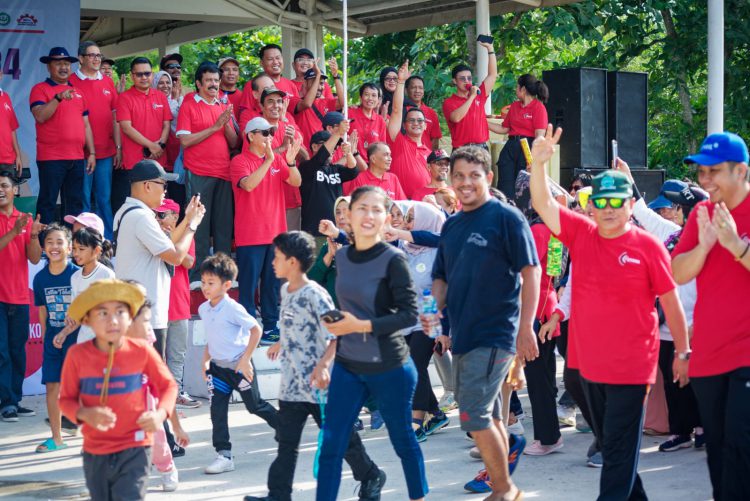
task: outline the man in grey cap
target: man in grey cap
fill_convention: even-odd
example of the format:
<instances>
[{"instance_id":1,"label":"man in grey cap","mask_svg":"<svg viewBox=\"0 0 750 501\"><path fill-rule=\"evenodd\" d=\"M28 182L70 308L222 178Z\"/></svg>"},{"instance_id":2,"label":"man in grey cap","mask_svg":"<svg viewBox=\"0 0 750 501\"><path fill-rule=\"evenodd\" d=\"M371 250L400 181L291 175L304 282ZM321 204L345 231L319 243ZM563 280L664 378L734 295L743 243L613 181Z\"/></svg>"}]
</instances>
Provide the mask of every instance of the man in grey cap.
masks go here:
<instances>
[{"instance_id":1,"label":"man in grey cap","mask_svg":"<svg viewBox=\"0 0 750 501\"><path fill-rule=\"evenodd\" d=\"M143 285L152 304L152 324L156 338L155 348L164 359L168 316L170 285L174 267L180 264L187 254L194 235L205 213L205 209L197 196L192 198L185 211L185 217L173 232L174 242L162 231L153 211L162 204L165 197L167 181L174 181L178 175L166 173L157 161L146 159L136 163L130 171L131 193L114 216L114 236L117 247L115 270L117 278L134 280Z\"/></svg>"}]
</instances>

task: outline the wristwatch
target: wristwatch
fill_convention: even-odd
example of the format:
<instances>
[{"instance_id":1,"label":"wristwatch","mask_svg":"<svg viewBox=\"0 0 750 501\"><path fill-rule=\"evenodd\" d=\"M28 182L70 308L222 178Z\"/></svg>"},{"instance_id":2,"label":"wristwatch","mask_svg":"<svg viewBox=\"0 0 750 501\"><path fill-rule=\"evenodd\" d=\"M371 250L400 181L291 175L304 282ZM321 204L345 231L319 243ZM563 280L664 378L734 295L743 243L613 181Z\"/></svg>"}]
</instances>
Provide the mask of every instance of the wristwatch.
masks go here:
<instances>
[{"instance_id":1,"label":"wristwatch","mask_svg":"<svg viewBox=\"0 0 750 501\"><path fill-rule=\"evenodd\" d=\"M679 360L683 361L687 361L690 360L691 354L691 350L687 350L689 351L679 353L675 351L675 355Z\"/></svg>"},{"instance_id":2,"label":"wristwatch","mask_svg":"<svg viewBox=\"0 0 750 501\"><path fill-rule=\"evenodd\" d=\"M62 100L59 95L60 94L57 94L53 97L59 102L63 101Z\"/></svg>"},{"instance_id":3,"label":"wristwatch","mask_svg":"<svg viewBox=\"0 0 750 501\"><path fill-rule=\"evenodd\" d=\"M196 232L198 227L198 224L194 222L190 222L188 227L191 231Z\"/></svg>"}]
</instances>

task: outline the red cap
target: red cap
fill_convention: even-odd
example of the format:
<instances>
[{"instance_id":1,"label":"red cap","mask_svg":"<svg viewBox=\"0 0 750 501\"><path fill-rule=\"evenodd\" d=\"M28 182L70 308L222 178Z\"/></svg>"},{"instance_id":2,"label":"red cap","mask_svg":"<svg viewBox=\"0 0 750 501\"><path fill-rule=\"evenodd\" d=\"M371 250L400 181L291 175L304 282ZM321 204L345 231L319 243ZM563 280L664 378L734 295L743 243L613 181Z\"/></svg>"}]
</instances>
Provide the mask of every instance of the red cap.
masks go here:
<instances>
[{"instance_id":1,"label":"red cap","mask_svg":"<svg viewBox=\"0 0 750 501\"><path fill-rule=\"evenodd\" d=\"M164 212L171 211L176 213L180 213L180 206L174 201L170 199L164 199L163 203L159 207L155 209L155 212Z\"/></svg>"}]
</instances>

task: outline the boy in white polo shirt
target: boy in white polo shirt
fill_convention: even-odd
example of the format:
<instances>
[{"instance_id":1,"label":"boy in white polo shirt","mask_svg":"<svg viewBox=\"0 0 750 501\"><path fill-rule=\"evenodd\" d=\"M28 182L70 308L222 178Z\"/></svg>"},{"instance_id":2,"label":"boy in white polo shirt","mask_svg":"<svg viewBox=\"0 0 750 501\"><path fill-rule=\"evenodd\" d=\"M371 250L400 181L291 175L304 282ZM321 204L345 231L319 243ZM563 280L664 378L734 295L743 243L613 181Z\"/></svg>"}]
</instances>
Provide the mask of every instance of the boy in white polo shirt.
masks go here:
<instances>
[{"instance_id":1,"label":"boy in white polo shirt","mask_svg":"<svg viewBox=\"0 0 750 501\"><path fill-rule=\"evenodd\" d=\"M218 253L204 260L200 268L202 292L207 301L199 306L199 315L204 324L207 340L202 366L203 375L208 384L211 395L210 411L212 423L212 441L218 457L204 470L208 474L217 474L234 470L228 424L228 406L233 390L238 390L248 411L259 416L276 430L278 422L277 410L261 398L252 363L252 355L260 340L261 330L256 320L238 303L227 294L237 276L238 271L235 262L226 254Z\"/></svg>"}]
</instances>

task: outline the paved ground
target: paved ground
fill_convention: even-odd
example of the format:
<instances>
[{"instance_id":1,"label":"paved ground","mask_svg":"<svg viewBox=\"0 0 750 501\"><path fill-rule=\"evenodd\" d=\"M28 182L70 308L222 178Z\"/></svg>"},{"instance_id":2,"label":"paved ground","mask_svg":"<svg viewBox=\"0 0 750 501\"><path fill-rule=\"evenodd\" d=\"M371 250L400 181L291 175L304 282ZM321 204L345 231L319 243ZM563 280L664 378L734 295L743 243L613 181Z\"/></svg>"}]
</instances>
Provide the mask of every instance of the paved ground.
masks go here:
<instances>
[{"instance_id":1,"label":"paved ground","mask_svg":"<svg viewBox=\"0 0 750 501\"><path fill-rule=\"evenodd\" d=\"M181 411L184 416L184 426L191 434L192 442L185 457L176 459L180 474L180 489L175 493L162 493L158 476L152 476L149 491L150 499L210 500L227 499L240 500L244 494L265 494L265 484L268 467L275 455L275 443L267 425L237 405L230 406L230 423L236 458L236 471L215 476L204 475L203 468L214 458L210 442L210 420L205 402L201 409ZM24 419L17 423L0 423L0 498L19 500L46 499L87 499L79 454L82 438L68 438L68 450L41 455L34 452L34 447L49 435L44 421L45 413L43 396L24 399L24 404L36 410L38 416ZM563 432L565 446L561 452L545 457L523 457L513 479L525 490L527 499L552 500L581 500L596 499L599 471L585 466L585 453L592 437L567 428ZM710 499L710 490L705 462L705 453L689 449L671 453L659 453L656 448L662 437L643 436L639 470L650 498L656 500L700 501ZM480 462L468 457L469 443L459 429L454 410L451 425L422 444L431 491L428 500L482 500L483 496L465 493L461 487L480 469ZM364 440L369 453L389 475L382 500L406 500L406 490L399 462L385 435L365 436ZM316 445L317 429L311 420L304 433L295 483L295 500L313 500L315 484L311 474ZM340 492L340 500L356 500L356 485L346 469ZM532 422L530 416L525 421L527 439L532 440ZM523 393L522 400L527 411L531 408ZM362 415L367 424L370 417Z\"/></svg>"}]
</instances>

